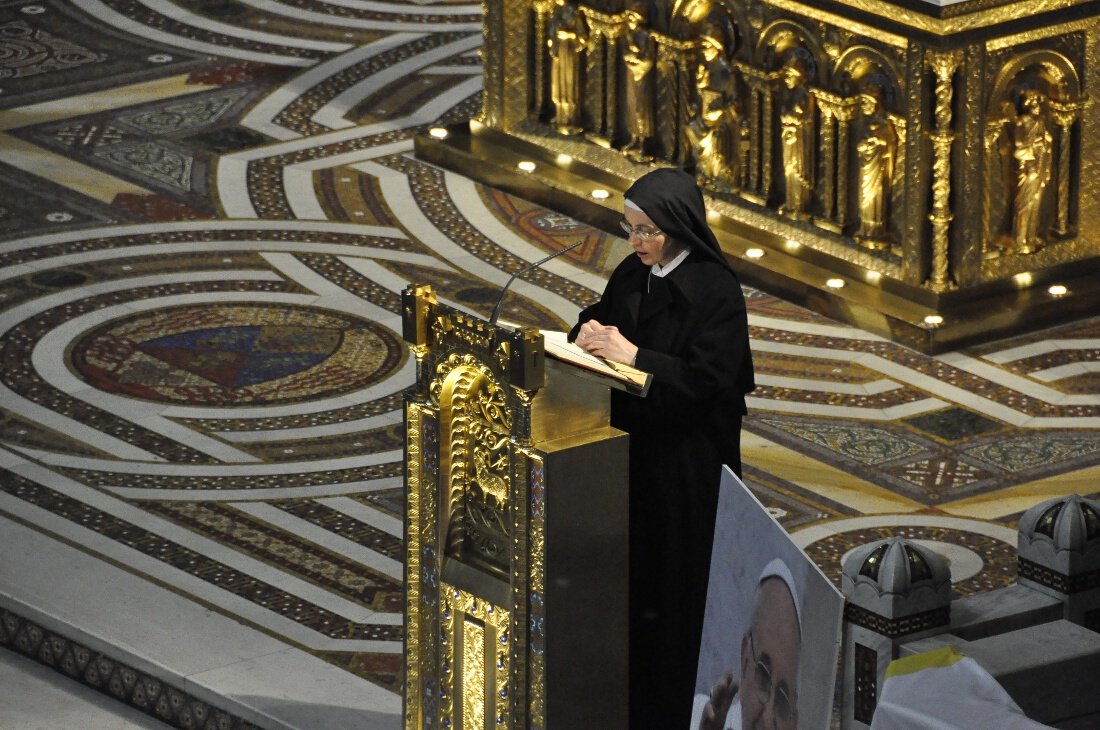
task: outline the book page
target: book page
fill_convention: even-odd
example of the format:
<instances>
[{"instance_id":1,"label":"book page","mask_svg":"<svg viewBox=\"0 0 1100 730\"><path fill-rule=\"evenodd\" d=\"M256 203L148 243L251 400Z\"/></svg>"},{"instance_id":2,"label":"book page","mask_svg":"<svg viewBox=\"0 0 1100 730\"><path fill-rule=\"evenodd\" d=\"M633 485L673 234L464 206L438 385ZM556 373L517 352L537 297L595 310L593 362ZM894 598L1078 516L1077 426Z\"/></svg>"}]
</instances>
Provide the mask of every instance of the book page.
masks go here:
<instances>
[{"instance_id":1,"label":"book page","mask_svg":"<svg viewBox=\"0 0 1100 730\"><path fill-rule=\"evenodd\" d=\"M625 364L607 360L587 352L575 343L569 342L567 333L559 331L539 330L544 338L546 354L556 358L647 391L650 374Z\"/></svg>"}]
</instances>

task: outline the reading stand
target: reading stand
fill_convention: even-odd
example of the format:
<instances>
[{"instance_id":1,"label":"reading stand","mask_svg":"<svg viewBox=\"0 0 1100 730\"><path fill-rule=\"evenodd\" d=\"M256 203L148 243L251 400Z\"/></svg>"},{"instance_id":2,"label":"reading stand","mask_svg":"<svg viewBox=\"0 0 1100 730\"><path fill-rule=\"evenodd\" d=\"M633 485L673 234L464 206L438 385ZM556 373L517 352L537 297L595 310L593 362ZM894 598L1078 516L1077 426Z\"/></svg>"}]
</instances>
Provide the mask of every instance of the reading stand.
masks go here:
<instances>
[{"instance_id":1,"label":"reading stand","mask_svg":"<svg viewBox=\"0 0 1100 730\"><path fill-rule=\"evenodd\" d=\"M403 292L403 331L417 364L417 384L406 394L406 674L404 716L405 729L627 727L628 436L609 426L609 387L629 388L622 380L547 357L543 336L537 329L496 326L439 303L426 285Z\"/></svg>"}]
</instances>

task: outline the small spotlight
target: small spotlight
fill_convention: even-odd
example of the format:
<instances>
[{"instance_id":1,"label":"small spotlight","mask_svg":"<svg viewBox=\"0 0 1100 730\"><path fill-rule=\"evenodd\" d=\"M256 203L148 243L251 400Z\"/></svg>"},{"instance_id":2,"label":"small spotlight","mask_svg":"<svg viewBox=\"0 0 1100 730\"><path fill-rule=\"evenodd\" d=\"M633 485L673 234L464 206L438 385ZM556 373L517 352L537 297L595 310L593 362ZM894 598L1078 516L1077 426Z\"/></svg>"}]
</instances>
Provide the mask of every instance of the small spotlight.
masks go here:
<instances>
[{"instance_id":1,"label":"small spotlight","mask_svg":"<svg viewBox=\"0 0 1100 730\"><path fill-rule=\"evenodd\" d=\"M826 281L826 286L835 289L839 289L845 287L845 280L838 278L831 278Z\"/></svg>"},{"instance_id":2,"label":"small spotlight","mask_svg":"<svg viewBox=\"0 0 1100 730\"><path fill-rule=\"evenodd\" d=\"M1059 284L1055 284L1048 288L1048 292L1051 296L1056 297L1062 297L1068 294L1068 288L1064 285Z\"/></svg>"},{"instance_id":3,"label":"small spotlight","mask_svg":"<svg viewBox=\"0 0 1100 730\"><path fill-rule=\"evenodd\" d=\"M929 327L937 327L943 323L943 317L939 315L926 315L923 320L924 324Z\"/></svg>"},{"instance_id":4,"label":"small spotlight","mask_svg":"<svg viewBox=\"0 0 1100 730\"><path fill-rule=\"evenodd\" d=\"M785 247L790 250L795 250L800 249L801 245L798 241L788 240L785 243Z\"/></svg>"},{"instance_id":5,"label":"small spotlight","mask_svg":"<svg viewBox=\"0 0 1100 730\"><path fill-rule=\"evenodd\" d=\"M880 272L871 270L867 270L865 277L868 282L876 283L880 281L882 276Z\"/></svg>"},{"instance_id":6,"label":"small spotlight","mask_svg":"<svg viewBox=\"0 0 1100 730\"><path fill-rule=\"evenodd\" d=\"M556 160L559 165L566 166L570 165L573 161L572 156L562 153L563 154L558 154Z\"/></svg>"},{"instance_id":7,"label":"small spotlight","mask_svg":"<svg viewBox=\"0 0 1100 730\"><path fill-rule=\"evenodd\" d=\"M523 160L518 163L517 166L518 169L525 172L532 172L536 169L536 165L534 162L527 160Z\"/></svg>"},{"instance_id":8,"label":"small spotlight","mask_svg":"<svg viewBox=\"0 0 1100 730\"><path fill-rule=\"evenodd\" d=\"M448 137L448 132L445 128L439 127L434 127L429 130L429 135L434 138L439 139L444 139Z\"/></svg>"},{"instance_id":9,"label":"small spotlight","mask_svg":"<svg viewBox=\"0 0 1100 730\"><path fill-rule=\"evenodd\" d=\"M1028 272L1022 272L1014 276L1013 279L1018 286L1022 287L1026 287L1031 285L1033 281L1032 273Z\"/></svg>"},{"instance_id":10,"label":"small spotlight","mask_svg":"<svg viewBox=\"0 0 1100 730\"><path fill-rule=\"evenodd\" d=\"M609 198L610 194L607 190L603 189L595 189L590 192L590 196L595 199L599 200L603 200Z\"/></svg>"},{"instance_id":11,"label":"small spotlight","mask_svg":"<svg viewBox=\"0 0 1100 730\"><path fill-rule=\"evenodd\" d=\"M764 250L760 248L754 247L755 248L750 248L745 251L746 258L755 259L762 258L765 254Z\"/></svg>"}]
</instances>

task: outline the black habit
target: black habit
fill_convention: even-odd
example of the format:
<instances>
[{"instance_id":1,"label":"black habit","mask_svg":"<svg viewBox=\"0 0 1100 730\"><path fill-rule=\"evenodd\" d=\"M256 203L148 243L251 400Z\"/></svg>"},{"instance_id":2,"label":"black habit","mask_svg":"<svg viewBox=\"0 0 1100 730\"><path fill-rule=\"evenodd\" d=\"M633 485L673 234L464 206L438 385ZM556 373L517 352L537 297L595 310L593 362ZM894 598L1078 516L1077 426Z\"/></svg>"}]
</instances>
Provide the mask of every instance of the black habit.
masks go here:
<instances>
[{"instance_id":1,"label":"black habit","mask_svg":"<svg viewBox=\"0 0 1100 730\"><path fill-rule=\"evenodd\" d=\"M575 339L580 325L591 319L617 327L625 338L639 347L634 366L654 375L647 398L612 391L611 422L630 435L630 666L631 728L686 728L690 721L721 469L725 463L740 475L740 427L745 408L744 394L754 386L744 297L737 279L706 224L702 197L691 175L668 167L645 175L626 194L667 234L690 248L689 256L665 277L654 276L634 253L615 268L600 301L582 311L570 337Z\"/></svg>"}]
</instances>

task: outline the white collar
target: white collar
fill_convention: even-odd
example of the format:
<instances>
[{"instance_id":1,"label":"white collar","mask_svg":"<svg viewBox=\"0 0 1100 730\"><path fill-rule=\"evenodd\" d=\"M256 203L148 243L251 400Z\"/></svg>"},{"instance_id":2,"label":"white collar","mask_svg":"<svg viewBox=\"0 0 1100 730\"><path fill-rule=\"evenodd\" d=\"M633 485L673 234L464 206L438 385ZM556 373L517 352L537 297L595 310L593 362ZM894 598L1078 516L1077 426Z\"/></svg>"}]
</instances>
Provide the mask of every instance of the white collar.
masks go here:
<instances>
[{"instance_id":1,"label":"white collar","mask_svg":"<svg viewBox=\"0 0 1100 730\"><path fill-rule=\"evenodd\" d=\"M685 260L691 251L690 247L685 247L676 257L663 267L658 263L651 265L651 274L658 277L664 277L671 273L677 266Z\"/></svg>"}]
</instances>

